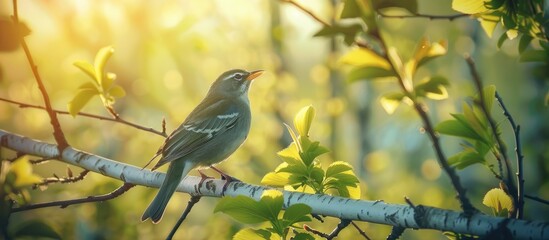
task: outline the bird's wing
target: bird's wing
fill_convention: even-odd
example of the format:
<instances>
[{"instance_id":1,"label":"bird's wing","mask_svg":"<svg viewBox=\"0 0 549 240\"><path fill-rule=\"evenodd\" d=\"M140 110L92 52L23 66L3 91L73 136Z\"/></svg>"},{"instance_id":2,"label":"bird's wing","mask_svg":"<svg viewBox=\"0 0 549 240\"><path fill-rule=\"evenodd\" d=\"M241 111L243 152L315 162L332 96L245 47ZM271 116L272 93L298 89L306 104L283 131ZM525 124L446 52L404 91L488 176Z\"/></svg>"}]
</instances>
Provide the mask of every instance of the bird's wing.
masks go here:
<instances>
[{"instance_id":1,"label":"bird's wing","mask_svg":"<svg viewBox=\"0 0 549 240\"><path fill-rule=\"evenodd\" d=\"M235 126L237 120L241 117L236 107L222 99L212 99L214 100L201 102L197 107L187 118L166 140L161 149L162 157L153 169L156 169L164 164L174 160L183 158L189 154L199 149L216 136Z\"/></svg>"}]
</instances>

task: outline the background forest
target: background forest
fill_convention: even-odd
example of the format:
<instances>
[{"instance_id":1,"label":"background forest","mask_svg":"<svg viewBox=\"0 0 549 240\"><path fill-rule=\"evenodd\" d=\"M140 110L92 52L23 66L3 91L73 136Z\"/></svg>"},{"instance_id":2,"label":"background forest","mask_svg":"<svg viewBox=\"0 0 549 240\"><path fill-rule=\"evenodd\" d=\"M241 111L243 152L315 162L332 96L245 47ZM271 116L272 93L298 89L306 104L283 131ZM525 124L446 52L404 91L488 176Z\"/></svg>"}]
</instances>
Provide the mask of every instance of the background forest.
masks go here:
<instances>
[{"instance_id":1,"label":"background forest","mask_svg":"<svg viewBox=\"0 0 549 240\"><path fill-rule=\"evenodd\" d=\"M55 109L66 110L78 87L89 80L73 63L77 61L92 62L99 49L111 45L115 50L105 69L117 75L116 83L125 89L126 96L117 99L113 108L126 120L160 130L164 118L168 134L178 126L198 103L217 76L228 69L239 68L250 70L262 69L266 72L253 83L250 93L253 121L248 141L218 168L247 183L259 184L264 175L274 170L281 162L276 153L292 142L283 123L292 123L294 115L304 106L311 105L317 110L310 134L332 151L319 158L325 164L338 160L349 162L360 180L361 198L403 204L405 195L416 204L459 210L459 203L448 178L440 169L429 138L421 130L422 122L412 107L402 103L391 115L380 104L381 95L399 88L394 81L346 81L351 68L339 59L353 48L347 45L343 37L313 37L323 26L294 5L275 0L133 1L82 0L72 1L19 1L19 17L30 29L27 41ZM549 114L545 99L548 89L546 70L537 63L519 63L518 39L504 42L498 49L498 37L506 32L499 26L489 38L477 20L469 17L446 19L379 17L379 28L388 45L396 48L402 59L410 59L422 38L447 41L447 53L423 66L416 74L420 76L442 75L448 79L448 99L426 101L429 116L434 124L451 119L450 113L462 112L462 103L478 93L463 54L468 54L474 59L485 86L493 84L517 123L521 125L526 194L549 200ZM179 217L190 197L186 194L175 194L161 223L156 225L138 220L157 190L138 186L111 201L76 205L64 209L48 208L12 214L10 224L36 219L44 220L66 239L154 239L167 234ZM164 141L162 137L121 124L78 116L60 115L61 125L72 147L136 166L144 166ZM23 51L0 51L0 98L43 106L43 101ZM218 198L205 198L193 209L174 239L227 239L244 226L226 215L212 212ZM49 119L46 111L19 107L0 101L0 125L3 130L54 143ZM81 181L70 184L51 184L44 188L29 190L31 202L45 202L107 193L120 186L120 181L91 172ZM457 171L473 205L486 214L492 211L481 203L485 193L500 184L484 164L476 164ZM297 2L325 21L330 22L342 9L340 2L303 0ZM452 9L452 1L418 0L418 13L446 16L460 14ZM83 170L57 161L32 166L34 172L42 177L65 176L69 167L75 176ZM495 103L492 112L511 156L514 150L514 135L499 107ZM549 207L535 201L526 200L524 218L548 221ZM388 226L359 222L359 226L373 239L385 238L392 229ZM460 138L442 135L441 142L447 157L463 150ZM403 239L446 239L439 231L428 230L414 231L404 232ZM81 111L109 116L97 96L85 106ZM12 14L12 1L0 1L0 18L8 19ZM327 223L311 225L327 233L338 223L337 219L328 219ZM349 228L340 233L341 240L359 236L357 230ZM404 11L388 9L387 14L402 15ZM2 158L14 157L9 151L1 150ZM214 171L206 170L207 175L218 176ZM539 44L533 42L531 48L539 48Z\"/></svg>"}]
</instances>

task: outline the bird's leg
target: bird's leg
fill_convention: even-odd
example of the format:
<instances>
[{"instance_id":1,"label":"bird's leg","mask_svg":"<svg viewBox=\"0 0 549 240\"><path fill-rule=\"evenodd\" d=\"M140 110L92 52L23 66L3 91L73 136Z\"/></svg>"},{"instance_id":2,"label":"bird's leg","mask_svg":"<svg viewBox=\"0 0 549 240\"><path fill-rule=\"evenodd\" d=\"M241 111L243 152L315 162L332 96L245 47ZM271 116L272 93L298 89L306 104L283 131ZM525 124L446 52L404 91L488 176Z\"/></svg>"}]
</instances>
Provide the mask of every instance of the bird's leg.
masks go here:
<instances>
[{"instance_id":1,"label":"bird's leg","mask_svg":"<svg viewBox=\"0 0 549 240\"><path fill-rule=\"evenodd\" d=\"M202 185L206 179L212 179L212 177L210 177L204 174L201 170L197 170L201 176L201 179L198 185L198 192L201 193L200 190L202 187Z\"/></svg>"},{"instance_id":2,"label":"bird's leg","mask_svg":"<svg viewBox=\"0 0 549 240\"><path fill-rule=\"evenodd\" d=\"M225 192L229 183L234 182L241 182L240 180L227 174L226 174L220 170L213 166L210 166L210 168L214 170L220 174L223 180L226 180L225 184L223 186L222 190L222 194L223 196Z\"/></svg>"}]
</instances>

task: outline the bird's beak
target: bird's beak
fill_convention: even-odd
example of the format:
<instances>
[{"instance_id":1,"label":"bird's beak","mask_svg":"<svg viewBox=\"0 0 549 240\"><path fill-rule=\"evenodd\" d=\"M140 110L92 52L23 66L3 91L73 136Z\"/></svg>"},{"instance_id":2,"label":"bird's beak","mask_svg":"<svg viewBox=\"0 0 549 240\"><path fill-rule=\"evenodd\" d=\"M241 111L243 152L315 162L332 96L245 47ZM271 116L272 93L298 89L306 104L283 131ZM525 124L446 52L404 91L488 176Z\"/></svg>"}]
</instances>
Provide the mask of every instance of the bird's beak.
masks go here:
<instances>
[{"instance_id":1,"label":"bird's beak","mask_svg":"<svg viewBox=\"0 0 549 240\"><path fill-rule=\"evenodd\" d=\"M258 70L254 71L250 72L250 73L246 79L247 80L251 81L252 80L260 76L264 71L265 70Z\"/></svg>"}]
</instances>

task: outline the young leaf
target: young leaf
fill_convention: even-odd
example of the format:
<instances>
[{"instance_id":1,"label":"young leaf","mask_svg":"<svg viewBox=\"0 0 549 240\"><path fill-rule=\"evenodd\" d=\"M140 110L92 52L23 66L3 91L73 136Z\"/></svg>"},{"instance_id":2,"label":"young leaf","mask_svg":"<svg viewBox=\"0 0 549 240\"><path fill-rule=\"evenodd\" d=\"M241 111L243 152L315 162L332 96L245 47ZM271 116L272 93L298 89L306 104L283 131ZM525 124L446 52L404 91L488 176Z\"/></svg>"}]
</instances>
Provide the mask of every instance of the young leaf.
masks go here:
<instances>
[{"instance_id":1,"label":"young leaf","mask_svg":"<svg viewBox=\"0 0 549 240\"><path fill-rule=\"evenodd\" d=\"M296 115L294 119L294 125L300 137L301 136L309 136L309 132L313 119L314 121L315 113L315 109L310 105L302 108Z\"/></svg>"},{"instance_id":2,"label":"young leaf","mask_svg":"<svg viewBox=\"0 0 549 240\"><path fill-rule=\"evenodd\" d=\"M124 89L120 86L119 85L115 85L110 89L109 93L111 96L116 98L120 98L126 95L126 93Z\"/></svg>"},{"instance_id":3,"label":"young leaf","mask_svg":"<svg viewBox=\"0 0 549 240\"><path fill-rule=\"evenodd\" d=\"M283 219L285 219L289 221L290 225L298 222L311 221L311 217L306 216L312 212L312 208L309 206L305 204L295 204L290 206L285 210L283 217Z\"/></svg>"},{"instance_id":4,"label":"young leaf","mask_svg":"<svg viewBox=\"0 0 549 240\"><path fill-rule=\"evenodd\" d=\"M302 163L297 146L296 142L292 142L289 146L282 150L277 153L278 156L282 158L283 161L291 165L298 164Z\"/></svg>"},{"instance_id":5,"label":"young leaf","mask_svg":"<svg viewBox=\"0 0 549 240\"><path fill-rule=\"evenodd\" d=\"M457 120L447 120L442 122L435 126L435 131L440 132L438 133L454 136L460 137L477 140L481 140L483 138L479 135L473 130L468 126L463 124L461 121Z\"/></svg>"},{"instance_id":6,"label":"young leaf","mask_svg":"<svg viewBox=\"0 0 549 240\"><path fill-rule=\"evenodd\" d=\"M351 165L349 163L342 161L336 161L329 165L329 166L326 171L326 178L328 178L336 174L346 172L353 169Z\"/></svg>"},{"instance_id":7,"label":"young leaf","mask_svg":"<svg viewBox=\"0 0 549 240\"><path fill-rule=\"evenodd\" d=\"M503 44L508 38L507 34L505 33L503 33L498 40L497 44L497 48L501 48L501 47Z\"/></svg>"},{"instance_id":8,"label":"young leaf","mask_svg":"<svg viewBox=\"0 0 549 240\"><path fill-rule=\"evenodd\" d=\"M29 161L28 156L25 155L20 157L13 162L10 167L10 172L13 172L16 176L14 185L16 188L20 188L31 185L39 183L42 181L42 178L32 172L33 170L32 165Z\"/></svg>"},{"instance_id":9,"label":"young leaf","mask_svg":"<svg viewBox=\"0 0 549 240\"><path fill-rule=\"evenodd\" d=\"M384 58L380 56L376 53L369 49L363 48L354 48L340 58L339 62L346 64L359 67L376 67L389 70L392 69L390 65Z\"/></svg>"},{"instance_id":10,"label":"young leaf","mask_svg":"<svg viewBox=\"0 0 549 240\"><path fill-rule=\"evenodd\" d=\"M453 0L452 3L452 8L457 11L467 14L475 14L482 13L488 11L484 4L484 1L472 0Z\"/></svg>"},{"instance_id":11,"label":"young leaf","mask_svg":"<svg viewBox=\"0 0 549 240\"><path fill-rule=\"evenodd\" d=\"M344 4L343 9L340 16L341 19L354 18L362 17L361 16L360 6L357 4L356 0L345 0Z\"/></svg>"},{"instance_id":12,"label":"young leaf","mask_svg":"<svg viewBox=\"0 0 549 240\"><path fill-rule=\"evenodd\" d=\"M94 68L90 63L83 61L77 61L73 63L75 66L81 70L87 75L97 84L99 84L95 76L96 76Z\"/></svg>"},{"instance_id":13,"label":"young leaf","mask_svg":"<svg viewBox=\"0 0 549 240\"><path fill-rule=\"evenodd\" d=\"M95 71L95 78L98 82L100 86L103 86L104 83L103 83L105 71L104 69L107 61L111 57L114 52L114 48L112 46L108 46L100 49L96 55L94 63Z\"/></svg>"},{"instance_id":14,"label":"young leaf","mask_svg":"<svg viewBox=\"0 0 549 240\"><path fill-rule=\"evenodd\" d=\"M418 68L427 62L432 59L446 54L447 52L447 43L444 41L436 42L432 43L425 38L423 38L418 45L413 59L417 62L417 64L416 68Z\"/></svg>"},{"instance_id":15,"label":"young leaf","mask_svg":"<svg viewBox=\"0 0 549 240\"><path fill-rule=\"evenodd\" d=\"M455 167L460 170L465 168L471 165L479 163L483 164L487 163L483 155L481 155L472 149L465 149L465 150L459 153L448 158L448 162L451 166Z\"/></svg>"},{"instance_id":16,"label":"young leaf","mask_svg":"<svg viewBox=\"0 0 549 240\"><path fill-rule=\"evenodd\" d=\"M414 88L418 96L424 96L436 100L440 100L448 98L448 93L445 87L449 85L448 81L445 77L439 76L433 76L420 83Z\"/></svg>"},{"instance_id":17,"label":"young leaf","mask_svg":"<svg viewBox=\"0 0 549 240\"><path fill-rule=\"evenodd\" d=\"M353 82L361 80L374 80L380 78L396 76L396 74L392 69L380 68L382 67L365 66L367 67L362 67L356 68L352 70L347 74L346 79L349 82Z\"/></svg>"},{"instance_id":18,"label":"young leaf","mask_svg":"<svg viewBox=\"0 0 549 240\"><path fill-rule=\"evenodd\" d=\"M489 111L492 109L493 103L496 98L495 97L496 89L495 85L490 85L483 88L483 96L485 103L484 103L487 110Z\"/></svg>"},{"instance_id":19,"label":"young leaf","mask_svg":"<svg viewBox=\"0 0 549 240\"><path fill-rule=\"evenodd\" d=\"M388 93L384 95L380 98L380 101L381 105L388 114L393 114L396 109L402 100L405 96L403 93L397 92L393 92L395 93Z\"/></svg>"},{"instance_id":20,"label":"young leaf","mask_svg":"<svg viewBox=\"0 0 549 240\"><path fill-rule=\"evenodd\" d=\"M99 93L96 88L80 88L72 100L67 104L69 114L70 113L74 118L78 113L89 101L92 97L99 94Z\"/></svg>"},{"instance_id":21,"label":"young leaf","mask_svg":"<svg viewBox=\"0 0 549 240\"><path fill-rule=\"evenodd\" d=\"M499 188L495 188L490 190L485 194L485 195L482 203L487 206L493 209L494 212L496 216L501 216L502 211L507 210L505 213L508 211L512 211L514 207L513 202L510 196L501 189Z\"/></svg>"},{"instance_id":22,"label":"young leaf","mask_svg":"<svg viewBox=\"0 0 549 240\"><path fill-rule=\"evenodd\" d=\"M270 172L265 175L261 181L261 184L270 186L281 187L290 184L289 180L290 174L291 173L283 172Z\"/></svg>"},{"instance_id":23,"label":"young leaf","mask_svg":"<svg viewBox=\"0 0 549 240\"><path fill-rule=\"evenodd\" d=\"M501 17L494 14L484 14L477 18L481 25L481 26L486 34L487 34L487 36L491 38L496 27L499 21L500 18Z\"/></svg>"},{"instance_id":24,"label":"young leaf","mask_svg":"<svg viewBox=\"0 0 549 240\"><path fill-rule=\"evenodd\" d=\"M522 54L526 49L529 45L530 43L533 39L533 37L532 37L527 34L523 34L519 42L519 46L518 49L520 54Z\"/></svg>"},{"instance_id":25,"label":"young leaf","mask_svg":"<svg viewBox=\"0 0 549 240\"><path fill-rule=\"evenodd\" d=\"M222 212L232 217L238 221L243 223L250 224L259 223L263 222L268 221L271 216L269 211L263 207L256 201L249 197L240 195L235 197L225 197L221 199L215 207L214 212Z\"/></svg>"}]
</instances>

